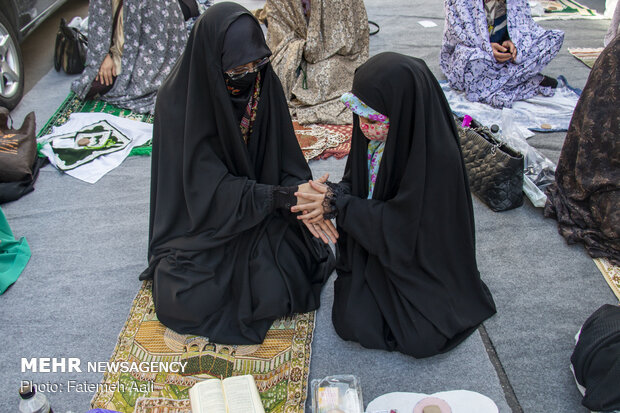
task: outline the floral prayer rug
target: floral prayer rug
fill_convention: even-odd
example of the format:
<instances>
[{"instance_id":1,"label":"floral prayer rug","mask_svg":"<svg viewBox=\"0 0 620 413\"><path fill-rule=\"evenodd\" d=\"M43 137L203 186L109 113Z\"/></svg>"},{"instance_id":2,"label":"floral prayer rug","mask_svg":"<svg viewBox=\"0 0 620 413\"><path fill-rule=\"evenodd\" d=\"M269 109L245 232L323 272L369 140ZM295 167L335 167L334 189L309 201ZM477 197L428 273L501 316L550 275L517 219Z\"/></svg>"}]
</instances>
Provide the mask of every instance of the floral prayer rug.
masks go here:
<instances>
[{"instance_id":1,"label":"floral prayer rug","mask_svg":"<svg viewBox=\"0 0 620 413\"><path fill-rule=\"evenodd\" d=\"M124 109L100 100L82 100L71 91L65 100L56 111L39 132L38 137L46 135L50 133L53 127L62 125L68 121L70 115L75 112L88 112L95 113L100 112L152 124L154 117L152 114L139 114L128 109ZM128 156L145 155L150 155L152 150L152 143L150 140L143 145L133 148Z\"/></svg>"},{"instance_id":2,"label":"floral prayer rug","mask_svg":"<svg viewBox=\"0 0 620 413\"><path fill-rule=\"evenodd\" d=\"M593 260L601 272L612 290L618 299L620 301L620 267L612 265L607 259L603 258L598 258Z\"/></svg>"},{"instance_id":3,"label":"floral prayer rug","mask_svg":"<svg viewBox=\"0 0 620 413\"><path fill-rule=\"evenodd\" d=\"M209 378L223 378L240 375L253 374L266 413L292 412L303 412L305 407L315 312L300 314L276 320L268 332L262 345L226 345L209 342L205 337L179 334L167 328L157 320L151 292L151 281L145 281L133 302L128 318L119 336L117 344L110 360L109 366L121 366L117 369L108 369L91 402L92 408L103 408L125 413L133 412L148 413L164 412L171 413L191 413L188 391L196 382ZM146 365L158 368L132 368ZM176 364L176 368L165 369Z\"/></svg>"},{"instance_id":4,"label":"floral prayer rug","mask_svg":"<svg viewBox=\"0 0 620 413\"><path fill-rule=\"evenodd\" d=\"M569 53L582 62L590 68L592 68L595 62L600 54L603 50L602 46L601 48L568 48Z\"/></svg>"},{"instance_id":5,"label":"floral prayer rug","mask_svg":"<svg viewBox=\"0 0 620 413\"><path fill-rule=\"evenodd\" d=\"M314 159L325 159L331 156L335 156L339 159L345 156L349 153L352 130L352 125L332 125L320 124L303 126L296 122L293 123L294 128L298 142L307 161Z\"/></svg>"}]
</instances>

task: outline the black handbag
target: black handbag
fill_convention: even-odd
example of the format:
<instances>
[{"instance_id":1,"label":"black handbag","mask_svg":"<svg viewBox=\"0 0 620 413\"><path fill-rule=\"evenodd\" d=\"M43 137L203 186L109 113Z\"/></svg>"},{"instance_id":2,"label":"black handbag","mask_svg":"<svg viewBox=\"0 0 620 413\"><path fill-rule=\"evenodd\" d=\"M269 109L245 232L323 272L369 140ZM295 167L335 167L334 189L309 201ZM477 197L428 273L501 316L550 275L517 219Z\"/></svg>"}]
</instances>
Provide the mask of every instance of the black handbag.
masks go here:
<instances>
[{"instance_id":1,"label":"black handbag","mask_svg":"<svg viewBox=\"0 0 620 413\"><path fill-rule=\"evenodd\" d=\"M196 0L179 0L179 3L183 16L186 21L193 17L199 17L200 13Z\"/></svg>"},{"instance_id":2,"label":"black handbag","mask_svg":"<svg viewBox=\"0 0 620 413\"><path fill-rule=\"evenodd\" d=\"M461 127L461 120L457 117L456 122L470 187L471 191L492 210L497 212L504 211L519 207L523 204L523 182L524 156L496 138L489 128L482 126L473 119L470 127Z\"/></svg>"},{"instance_id":3,"label":"black handbag","mask_svg":"<svg viewBox=\"0 0 620 413\"><path fill-rule=\"evenodd\" d=\"M68 26L64 18L61 18L55 44L54 55L54 66L57 72L62 68L67 74L79 74L85 69L86 54L88 43L87 37L77 29Z\"/></svg>"}]
</instances>

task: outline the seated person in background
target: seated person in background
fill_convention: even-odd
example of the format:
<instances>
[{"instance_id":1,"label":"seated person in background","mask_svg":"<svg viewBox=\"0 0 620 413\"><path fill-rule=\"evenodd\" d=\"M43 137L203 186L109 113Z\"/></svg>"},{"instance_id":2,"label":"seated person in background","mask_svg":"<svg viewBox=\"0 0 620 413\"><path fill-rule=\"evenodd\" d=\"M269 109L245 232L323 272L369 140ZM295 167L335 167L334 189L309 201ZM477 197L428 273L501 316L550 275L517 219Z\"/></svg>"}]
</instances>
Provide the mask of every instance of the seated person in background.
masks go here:
<instances>
[{"instance_id":1,"label":"seated person in background","mask_svg":"<svg viewBox=\"0 0 620 413\"><path fill-rule=\"evenodd\" d=\"M296 138L280 82L268 61L270 55L260 25L250 12L235 2L222 2L210 7L196 22L182 56L159 91L154 119L149 240L149 266L140 279L153 279L153 295L157 316L164 325L180 333L207 336L211 342L230 344L261 344L274 319L292 314L318 309L321 288L333 269L334 258L329 245L313 237L304 224L290 213L290 207L298 202L294 194L298 189L310 190L307 182L312 176Z\"/></svg>"},{"instance_id":2,"label":"seated person in background","mask_svg":"<svg viewBox=\"0 0 620 413\"><path fill-rule=\"evenodd\" d=\"M341 95L350 89L355 69L369 57L369 31L367 15L363 0L267 0L265 6L268 27L267 44L273 52L272 61L273 67L282 82L287 100L298 122L302 124L317 123L342 124L350 122L350 116L339 101Z\"/></svg>"},{"instance_id":3,"label":"seated person in background","mask_svg":"<svg viewBox=\"0 0 620 413\"><path fill-rule=\"evenodd\" d=\"M512 106L513 102L529 98L539 94L551 97L558 82L554 79L540 74L541 70L554 58L562 46L564 34L558 30L544 30L533 21L528 0L445 0L445 12L446 16L440 62L441 69L447 78L451 88L464 92L467 99L474 102L486 103L499 108Z\"/></svg>"},{"instance_id":4,"label":"seated person in background","mask_svg":"<svg viewBox=\"0 0 620 413\"><path fill-rule=\"evenodd\" d=\"M337 280L334 285L333 323L337 333L344 339L360 342L364 347L398 351L416 357L427 357L450 350L472 333L480 323L495 313L495 305L489 290L480 277L476 262L474 219L471 198L455 125L449 106L436 79L422 60L395 53L382 53L371 58L356 71L351 92L343 96L344 103L354 112L352 143L343 178L339 184L320 185L311 181L311 186L322 194L297 194L310 203L293 207L292 212L308 211L299 217L310 222L336 216L338 234Z\"/></svg>"},{"instance_id":5,"label":"seated person in background","mask_svg":"<svg viewBox=\"0 0 620 413\"><path fill-rule=\"evenodd\" d=\"M187 37L184 20L178 1L160 0L91 0L89 4L88 31L88 45L86 67L79 79L73 82L72 89L81 99L99 98L109 103L141 113L153 112L158 88L166 78L182 51Z\"/></svg>"},{"instance_id":6,"label":"seated person in background","mask_svg":"<svg viewBox=\"0 0 620 413\"><path fill-rule=\"evenodd\" d=\"M617 35L607 46L596 60L574 111L555 172L555 182L546 188L547 200L544 212L545 216L557 219L559 232L570 244L580 242L584 244L587 251L594 258L607 258L613 265L620 266L620 98L619 94L620 74L620 35Z\"/></svg>"}]
</instances>

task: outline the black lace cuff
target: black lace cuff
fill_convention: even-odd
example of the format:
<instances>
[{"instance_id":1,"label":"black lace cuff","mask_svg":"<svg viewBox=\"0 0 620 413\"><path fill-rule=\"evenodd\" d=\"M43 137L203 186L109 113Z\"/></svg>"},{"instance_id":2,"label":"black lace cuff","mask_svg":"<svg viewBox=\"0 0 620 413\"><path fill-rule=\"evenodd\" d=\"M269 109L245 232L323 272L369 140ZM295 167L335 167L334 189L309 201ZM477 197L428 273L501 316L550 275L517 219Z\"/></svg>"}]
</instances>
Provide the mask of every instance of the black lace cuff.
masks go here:
<instances>
[{"instance_id":1,"label":"black lace cuff","mask_svg":"<svg viewBox=\"0 0 620 413\"><path fill-rule=\"evenodd\" d=\"M291 207L297 204L297 200L294 194L298 188L297 186L283 187L279 186L275 186L273 192L273 200L274 208L278 208L285 209L290 211Z\"/></svg>"},{"instance_id":2,"label":"black lace cuff","mask_svg":"<svg viewBox=\"0 0 620 413\"><path fill-rule=\"evenodd\" d=\"M346 193L345 188L338 184L329 182L329 181L325 183L328 187L323 203L324 215L323 214L324 219L332 219L337 217L338 211L336 205L337 199Z\"/></svg>"}]
</instances>

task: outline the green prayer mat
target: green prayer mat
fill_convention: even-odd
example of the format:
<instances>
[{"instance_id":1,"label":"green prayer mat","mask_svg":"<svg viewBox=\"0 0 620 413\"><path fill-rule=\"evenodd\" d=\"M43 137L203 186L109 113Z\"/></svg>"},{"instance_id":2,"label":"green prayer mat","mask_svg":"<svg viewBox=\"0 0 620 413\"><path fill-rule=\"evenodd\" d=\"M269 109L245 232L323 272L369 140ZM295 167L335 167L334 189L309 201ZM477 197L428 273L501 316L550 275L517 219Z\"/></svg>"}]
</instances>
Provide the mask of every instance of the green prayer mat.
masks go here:
<instances>
[{"instance_id":1,"label":"green prayer mat","mask_svg":"<svg viewBox=\"0 0 620 413\"><path fill-rule=\"evenodd\" d=\"M38 134L38 138L51 133L53 127L62 125L67 122L71 113L78 112L104 113L152 124L155 115L149 114L139 114L128 109L124 109L109 103L99 100L82 100L71 91L65 100L43 127ZM133 148L128 156L146 155L150 155L152 150L152 141L150 140L144 144Z\"/></svg>"},{"instance_id":2,"label":"green prayer mat","mask_svg":"<svg viewBox=\"0 0 620 413\"><path fill-rule=\"evenodd\" d=\"M230 345L214 343L203 337L176 333L159 322L156 315L151 291L152 283L146 280L133 302L128 318L120 334L109 365L122 367L119 371L107 370L91 402L92 408L103 408L121 412L146 413L160 412L175 413L190 413L188 390L196 383L207 378L222 378L249 374L253 375L266 413L303 413L305 404L315 317L314 312L300 314L276 320L268 331L264 342L259 345ZM139 371L130 367L163 362L163 369ZM185 371L162 371L171 363L183 363Z\"/></svg>"},{"instance_id":3,"label":"green prayer mat","mask_svg":"<svg viewBox=\"0 0 620 413\"><path fill-rule=\"evenodd\" d=\"M26 266L31 256L31 251L27 242L23 237L17 241L14 237L11 229L1 208L0 209L0 294L4 293L8 287L14 283Z\"/></svg>"},{"instance_id":4,"label":"green prayer mat","mask_svg":"<svg viewBox=\"0 0 620 413\"><path fill-rule=\"evenodd\" d=\"M571 17L575 16L590 17L595 17L599 16L597 12L573 0L543 0L539 1L545 10L545 16L566 16Z\"/></svg>"}]
</instances>

